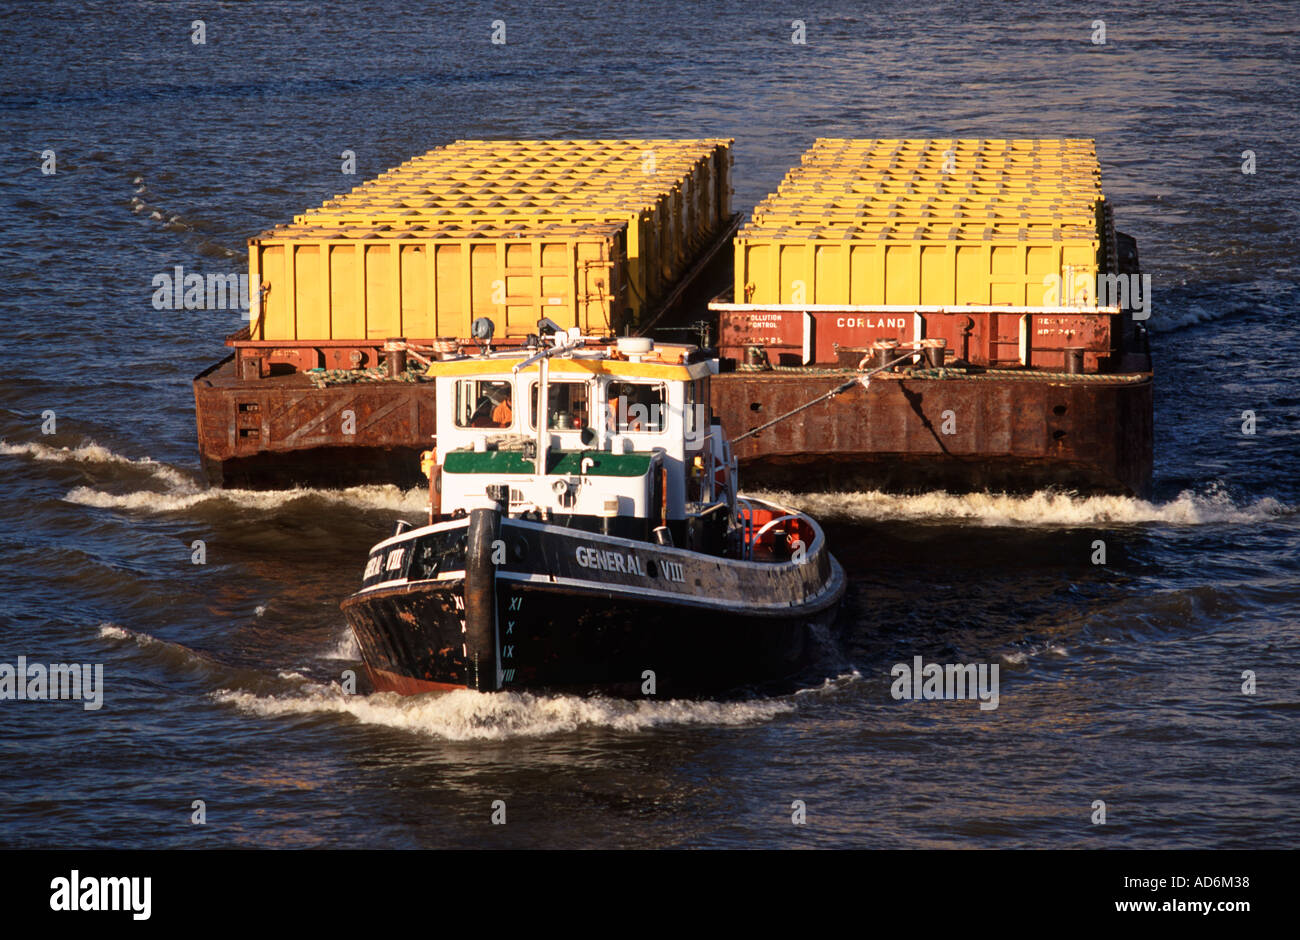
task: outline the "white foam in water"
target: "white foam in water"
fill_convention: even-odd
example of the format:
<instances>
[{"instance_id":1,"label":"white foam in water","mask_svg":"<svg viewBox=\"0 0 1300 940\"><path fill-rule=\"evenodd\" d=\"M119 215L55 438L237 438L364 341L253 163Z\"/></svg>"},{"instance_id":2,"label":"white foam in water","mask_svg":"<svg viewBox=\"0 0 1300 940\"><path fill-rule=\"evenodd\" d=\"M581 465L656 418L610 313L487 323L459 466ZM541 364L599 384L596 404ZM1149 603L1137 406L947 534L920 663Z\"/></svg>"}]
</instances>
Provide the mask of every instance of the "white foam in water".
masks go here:
<instances>
[{"instance_id":1,"label":"white foam in water","mask_svg":"<svg viewBox=\"0 0 1300 940\"><path fill-rule=\"evenodd\" d=\"M345 628L334 649L321 655L323 659L337 660L356 661L360 659L360 650L351 629Z\"/></svg>"},{"instance_id":2,"label":"white foam in water","mask_svg":"<svg viewBox=\"0 0 1300 940\"><path fill-rule=\"evenodd\" d=\"M99 636L103 638L121 640L128 640L137 638L131 632L115 624L109 623L104 623L99 625Z\"/></svg>"},{"instance_id":3,"label":"white foam in water","mask_svg":"<svg viewBox=\"0 0 1300 940\"><path fill-rule=\"evenodd\" d=\"M794 710L788 702L767 700L738 702L647 700L626 701L598 696L589 698L567 695L545 696L528 693L480 693L466 690L413 696L379 693L367 696L345 693L338 684L320 685L296 670L279 670L276 676L297 686L293 692L275 697L225 689L212 693L215 701L232 705L249 714L266 717L331 713L348 715L361 723L403 730L452 741L491 740L559 734L585 728L604 728L625 732L639 732L661 727L689 725L730 726L760 723ZM108 622L99 625L100 638L134 642L141 648L171 645L152 637Z\"/></svg>"},{"instance_id":4,"label":"white foam in water","mask_svg":"<svg viewBox=\"0 0 1300 940\"><path fill-rule=\"evenodd\" d=\"M131 630L110 622L106 622L99 625L99 638L121 641L132 641L140 649L145 650L151 648L155 649L171 647L192 654L192 651L156 638L146 633Z\"/></svg>"},{"instance_id":5,"label":"white foam in water","mask_svg":"<svg viewBox=\"0 0 1300 940\"><path fill-rule=\"evenodd\" d=\"M1294 510L1274 499L1264 498L1243 506L1236 505L1227 494L1212 488L1202 495L1186 489L1174 500L1162 504L1123 496L1085 496L1043 491L1029 495L931 493L914 495L856 492L793 495L786 492L753 492L755 496L798 507L812 514L868 521L898 519L950 521L989 526L1039 526L1048 527L1156 523L1192 525L1259 522ZM312 498L365 510L417 513L427 510L427 490L421 486L404 491L394 485L367 485L338 490L306 488L272 491L206 488L173 468L148 458L130 459L94 443L74 448L56 448L37 442L16 444L0 440L0 455L27 455L36 460L121 465L144 471L166 485L165 491L143 490L113 493L86 486L75 487L64 497L67 502L90 507L152 513L182 512L202 503L215 502L265 512L302 499Z\"/></svg>"},{"instance_id":6,"label":"white foam in water","mask_svg":"<svg viewBox=\"0 0 1300 940\"><path fill-rule=\"evenodd\" d=\"M1036 647L1000 654L1000 658L1007 664L1020 665L1034 658L1047 654L1057 657L1064 657L1068 655L1068 650L1061 643L1051 643L1042 647Z\"/></svg>"},{"instance_id":7,"label":"white foam in water","mask_svg":"<svg viewBox=\"0 0 1300 940\"><path fill-rule=\"evenodd\" d=\"M224 689L214 694L214 699L261 717L329 713L346 714L362 723L409 731L451 741L488 740L554 735L584 728L603 728L624 732L638 732L675 725L732 726L759 723L794 710L790 703L769 701L741 702L617 700L603 697L549 696L510 692L484 693L464 690L404 697L389 692L366 696L345 694L338 685L309 687L299 694L271 697Z\"/></svg>"},{"instance_id":8,"label":"white foam in water","mask_svg":"<svg viewBox=\"0 0 1300 940\"><path fill-rule=\"evenodd\" d=\"M74 488L65 495L64 500L74 504L97 508L164 513L184 510L204 501L207 497L202 492L194 492L184 495L175 492L137 491L120 494L109 493L83 486Z\"/></svg>"},{"instance_id":9,"label":"white foam in water","mask_svg":"<svg viewBox=\"0 0 1300 940\"><path fill-rule=\"evenodd\" d=\"M262 491L208 488L176 469L147 457L136 459L123 456L93 442L74 448L54 447L38 442L14 443L0 440L0 455L26 456L35 460L48 462L97 464L130 468L143 471L166 487L161 491L150 489L110 492L87 486L75 487L64 496L67 502L90 507L152 513L182 512L205 502L233 504L238 507L262 511L272 510L297 500L311 498L358 508L417 513L427 510L427 488L417 486L406 492L393 485L367 485L338 490L301 488L279 491Z\"/></svg>"},{"instance_id":10,"label":"white foam in water","mask_svg":"<svg viewBox=\"0 0 1300 940\"><path fill-rule=\"evenodd\" d=\"M861 680L862 674L855 668L850 667L852 671L838 675L833 678L828 677L824 679L822 685L797 690L794 695L809 695L837 691L853 683Z\"/></svg>"},{"instance_id":11,"label":"white foam in water","mask_svg":"<svg viewBox=\"0 0 1300 940\"><path fill-rule=\"evenodd\" d=\"M54 447L38 442L12 443L0 439L0 455L27 456L35 460L45 462L98 464L130 467L144 472L171 486L178 487L194 486L193 482L183 474L148 457L135 459L123 456L93 442L73 448L63 447Z\"/></svg>"},{"instance_id":12,"label":"white foam in water","mask_svg":"<svg viewBox=\"0 0 1300 940\"><path fill-rule=\"evenodd\" d=\"M866 521L919 520L960 523L979 526L1029 526L1056 527L1156 523L1187 525L1260 522L1293 510L1273 498L1264 498L1244 506L1236 505L1226 493L1213 489L1204 495L1184 490L1176 499L1161 504L1123 496L1078 496L1065 493L1043 491L1024 496L982 493L970 494L929 493L916 495L897 495L878 492L810 494L795 495L785 492L755 492L753 496L800 508L815 517L835 517Z\"/></svg>"},{"instance_id":13,"label":"white foam in water","mask_svg":"<svg viewBox=\"0 0 1300 940\"><path fill-rule=\"evenodd\" d=\"M263 511L273 510L298 500L311 498L361 509L376 509L407 513L417 513L427 510L427 490L419 486L406 492L393 485L367 485L338 490L301 488L279 491L259 491L232 489L203 489L191 484L187 487L178 487L169 492L141 491L122 493L109 493L89 487L76 487L64 497L66 501L85 506L155 513L181 512L203 503L223 503L241 508Z\"/></svg>"}]
</instances>

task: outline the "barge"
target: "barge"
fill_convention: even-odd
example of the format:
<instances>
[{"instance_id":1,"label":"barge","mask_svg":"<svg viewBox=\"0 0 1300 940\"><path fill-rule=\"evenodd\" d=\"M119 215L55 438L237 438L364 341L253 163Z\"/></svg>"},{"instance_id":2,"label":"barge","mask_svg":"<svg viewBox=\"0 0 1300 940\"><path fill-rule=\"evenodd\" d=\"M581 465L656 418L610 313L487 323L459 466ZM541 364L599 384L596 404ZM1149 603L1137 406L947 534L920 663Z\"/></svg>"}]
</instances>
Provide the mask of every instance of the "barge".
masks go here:
<instances>
[{"instance_id":1,"label":"barge","mask_svg":"<svg viewBox=\"0 0 1300 940\"><path fill-rule=\"evenodd\" d=\"M667 696L720 693L789 677L812 663L819 649L819 628L830 627L845 590L845 577L816 522L800 512L738 494L735 460L705 401L717 363L695 347L580 335L576 328L522 349L447 356L427 368L435 383L437 449L424 456L432 503L425 524L399 520L394 535L371 548L360 589L342 604L375 690L410 694L466 688L486 692L520 689Z\"/></svg>"},{"instance_id":2,"label":"barge","mask_svg":"<svg viewBox=\"0 0 1300 940\"><path fill-rule=\"evenodd\" d=\"M791 489L972 490L1024 491L1053 488L1144 495L1151 484L1152 370L1144 323L1150 312L1150 278L1142 278L1135 240L1115 230L1092 140L852 140L818 139L736 236L733 288L710 305L719 333L720 354L748 376L715 384L716 401L749 484ZM894 360L909 353L864 390L830 397L767 429L772 420L843 385L846 373L866 363Z\"/></svg>"},{"instance_id":3,"label":"barge","mask_svg":"<svg viewBox=\"0 0 1300 940\"><path fill-rule=\"evenodd\" d=\"M730 209L730 141L468 142L425 156L250 243L250 269L263 290L251 327L226 341L233 353L194 379L202 467L213 485L252 488L388 483L419 486L418 458L434 433L436 395L422 367L445 351L475 350L472 322L484 316L505 324L496 348L520 347L542 316L596 335L702 328L701 346L717 345L721 370L711 383L711 406L731 438L748 485L784 489L855 489L1029 492L1053 486L1086 493L1146 494L1152 471L1152 365L1143 319L1150 313L1149 279L1141 277L1135 240L1116 232L1091 141L958 140L818 141L745 225ZM862 388L853 373L897 351L912 353ZM644 153L664 158L647 175Z\"/></svg>"}]
</instances>

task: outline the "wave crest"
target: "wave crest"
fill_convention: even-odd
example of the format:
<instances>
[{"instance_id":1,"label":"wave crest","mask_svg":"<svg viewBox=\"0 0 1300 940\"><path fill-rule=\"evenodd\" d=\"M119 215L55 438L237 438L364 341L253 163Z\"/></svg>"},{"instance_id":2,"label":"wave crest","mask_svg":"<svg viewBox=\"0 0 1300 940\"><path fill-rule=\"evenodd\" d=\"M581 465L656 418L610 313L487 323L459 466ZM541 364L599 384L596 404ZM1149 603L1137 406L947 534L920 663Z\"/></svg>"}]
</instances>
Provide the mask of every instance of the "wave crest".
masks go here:
<instances>
[{"instance_id":1,"label":"wave crest","mask_svg":"<svg viewBox=\"0 0 1300 940\"><path fill-rule=\"evenodd\" d=\"M210 488L184 472L148 457L138 458L126 457L92 441L76 447L57 447L38 442L12 442L0 440L0 455L23 456L40 462L81 464L129 471L139 484L139 475L145 476L146 488L130 488L131 479L117 481L121 486L117 491L91 486L76 486L63 497L66 502L90 507L156 514L181 513L203 504L224 505L264 512L274 510L300 500L312 500L364 510L380 510L403 513L419 513L427 510L427 490L419 486L406 491L394 485L361 485L338 490L301 487L285 490L251 490Z\"/></svg>"},{"instance_id":2,"label":"wave crest","mask_svg":"<svg viewBox=\"0 0 1300 940\"><path fill-rule=\"evenodd\" d=\"M1083 496L1046 490L1023 496L987 493L957 494L939 492L910 495L887 494L878 491L794 495L788 492L755 492L754 496L796 507L816 517L837 517L860 521L904 519L994 527L1005 526L1062 527L1159 523L1183 525L1256 523L1296 511L1269 496L1245 505L1236 504L1227 493L1213 488L1202 495L1186 489L1171 501L1160 503L1124 496Z\"/></svg>"},{"instance_id":3,"label":"wave crest","mask_svg":"<svg viewBox=\"0 0 1300 940\"><path fill-rule=\"evenodd\" d=\"M173 487L194 487L194 482L188 476L167 465L148 457L132 458L121 455L101 445L91 442L75 447L57 447L38 442L25 442L17 443L0 440L0 455L15 456L25 456L41 462L89 464L126 468L143 473Z\"/></svg>"},{"instance_id":4,"label":"wave crest","mask_svg":"<svg viewBox=\"0 0 1300 940\"><path fill-rule=\"evenodd\" d=\"M367 485L338 490L299 488L287 490L262 491L231 489L207 489L192 485L161 492L148 490L112 493L90 487L75 487L63 497L68 502L84 506L161 514L183 512L201 504L222 504L263 512L275 510L300 500L314 500L366 510L372 509L408 513L417 513L427 510L427 491L418 487L406 492L393 485Z\"/></svg>"}]
</instances>

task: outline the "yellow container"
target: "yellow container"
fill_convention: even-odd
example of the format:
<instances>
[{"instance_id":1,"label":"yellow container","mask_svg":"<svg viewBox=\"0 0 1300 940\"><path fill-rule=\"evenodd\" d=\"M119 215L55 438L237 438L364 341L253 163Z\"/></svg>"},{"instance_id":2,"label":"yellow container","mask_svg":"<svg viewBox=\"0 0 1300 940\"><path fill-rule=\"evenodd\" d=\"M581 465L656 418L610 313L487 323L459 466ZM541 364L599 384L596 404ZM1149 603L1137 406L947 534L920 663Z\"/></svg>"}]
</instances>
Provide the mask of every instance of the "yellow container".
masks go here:
<instances>
[{"instance_id":1,"label":"yellow container","mask_svg":"<svg viewBox=\"0 0 1300 940\"><path fill-rule=\"evenodd\" d=\"M487 316L495 322L499 335L522 336L535 331L538 319L548 317L566 328L576 326L593 335L620 331L625 311L626 229L620 225L552 226L529 228L455 227L403 228L283 226L250 240L250 274L266 290L250 338L264 340L374 340L397 336L424 339L446 336L468 338L473 319Z\"/></svg>"},{"instance_id":2,"label":"yellow container","mask_svg":"<svg viewBox=\"0 0 1300 940\"><path fill-rule=\"evenodd\" d=\"M736 238L736 301L757 304L908 305L1004 304L1042 306L1051 289L1050 276L1073 271L1076 283L1094 283L1098 265L1098 243L1095 237L1009 237L1008 233L989 233L985 238L946 238L938 231L931 237L912 238L824 237L817 236ZM1094 302L1093 289L1074 300L1086 304Z\"/></svg>"},{"instance_id":3,"label":"yellow container","mask_svg":"<svg viewBox=\"0 0 1300 940\"><path fill-rule=\"evenodd\" d=\"M754 304L889 305L1010 304L1020 306L1055 305L1057 279L1075 287L1074 303L1095 304L1095 274L1114 269L1114 231L1109 224L1092 140L820 140L791 168L777 190L756 207L752 218L736 237L735 300Z\"/></svg>"},{"instance_id":4,"label":"yellow container","mask_svg":"<svg viewBox=\"0 0 1300 940\"><path fill-rule=\"evenodd\" d=\"M660 263L666 247L676 257L675 243L671 241L667 208L648 207L639 211L628 212L626 208L576 207L535 208L491 206L465 206L457 208L410 207L400 210L361 207L333 210L328 214L312 214L296 217L295 224L350 227L387 225L393 227L454 225L491 225L529 228L555 225L576 226L625 225L628 261L625 273L629 290L627 301L634 318L666 293L666 287L680 272L681 264Z\"/></svg>"},{"instance_id":5,"label":"yellow container","mask_svg":"<svg viewBox=\"0 0 1300 940\"><path fill-rule=\"evenodd\" d=\"M501 225L625 225L628 261L625 272L626 302L634 320L658 303L702 249L730 218L731 156L729 139L679 140L652 139L576 141L461 141L414 158L294 219L295 224L316 226Z\"/></svg>"}]
</instances>

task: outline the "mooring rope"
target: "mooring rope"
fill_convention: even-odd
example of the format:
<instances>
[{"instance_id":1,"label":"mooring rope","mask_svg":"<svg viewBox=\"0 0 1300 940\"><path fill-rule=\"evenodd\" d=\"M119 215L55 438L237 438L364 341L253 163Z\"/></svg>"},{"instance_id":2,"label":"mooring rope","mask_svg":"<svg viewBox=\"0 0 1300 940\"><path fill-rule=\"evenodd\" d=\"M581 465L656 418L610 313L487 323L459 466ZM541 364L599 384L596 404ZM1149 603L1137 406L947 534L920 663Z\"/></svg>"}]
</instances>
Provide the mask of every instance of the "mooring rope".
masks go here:
<instances>
[{"instance_id":1,"label":"mooring rope","mask_svg":"<svg viewBox=\"0 0 1300 940\"><path fill-rule=\"evenodd\" d=\"M917 354L915 350L909 350L906 354L868 371L860 373L855 373L854 377L815 399L744 433L731 439L733 444L753 435L814 406L830 399L860 384L865 388L872 376L906 360L914 359Z\"/></svg>"},{"instance_id":2,"label":"mooring rope","mask_svg":"<svg viewBox=\"0 0 1300 940\"><path fill-rule=\"evenodd\" d=\"M408 370L395 377L390 377L385 366L377 366L358 370L336 369L309 370L305 373L312 385L319 389L336 386L362 384L377 384L394 382L409 383L419 383L432 380L427 378L415 365L408 365Z\"/></svg>"}]
</instances>

